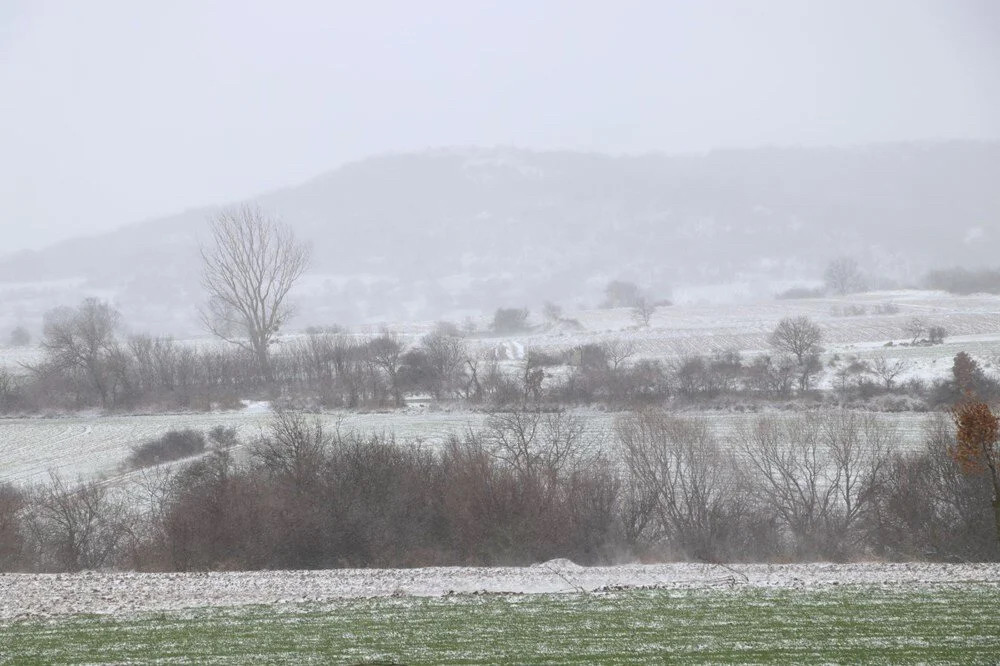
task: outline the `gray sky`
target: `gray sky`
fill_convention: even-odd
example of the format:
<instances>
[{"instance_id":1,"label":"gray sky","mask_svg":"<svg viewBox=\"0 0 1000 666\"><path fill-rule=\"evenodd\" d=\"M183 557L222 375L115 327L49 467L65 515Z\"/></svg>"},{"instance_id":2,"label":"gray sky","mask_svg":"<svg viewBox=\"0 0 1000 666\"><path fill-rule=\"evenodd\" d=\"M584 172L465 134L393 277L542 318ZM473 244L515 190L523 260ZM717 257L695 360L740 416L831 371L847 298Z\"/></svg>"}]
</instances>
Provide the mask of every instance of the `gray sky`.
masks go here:
<instances>
[{"instance_id":1,"label":"gray sky","mask_svg":"<svg viewBox=\"0 0 1000 666\"><path fill-rule=\"evenodd\" d=\"M818 145L933 138L1000 138L1000 1L918 0L703 2L554 1L278 2L2 0L0 15L0 254L203 204L222 203L304 180L350 160L381 152L467 144L625 152L682 152L769 144Z\"/></svg>"}]
</instances>

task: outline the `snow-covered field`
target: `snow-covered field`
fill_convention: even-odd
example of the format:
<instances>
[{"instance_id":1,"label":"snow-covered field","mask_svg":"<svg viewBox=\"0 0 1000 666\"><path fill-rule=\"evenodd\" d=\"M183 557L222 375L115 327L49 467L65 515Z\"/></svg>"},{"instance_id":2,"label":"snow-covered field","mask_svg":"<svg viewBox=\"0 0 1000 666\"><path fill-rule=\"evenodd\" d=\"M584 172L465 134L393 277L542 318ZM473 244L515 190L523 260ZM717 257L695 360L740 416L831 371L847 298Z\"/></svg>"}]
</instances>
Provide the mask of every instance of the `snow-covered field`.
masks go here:
<instances>
[{"instance_id":1,"label":"snow-covered field","mask_svg":"<svg viewBox=\"0 0 1000 666\"><path fill-rule=\"evenodd\" d=\"M920 317L930 326L942 326L948 331L949 344L933 347L893 347L890 353L908 356L946 356L953 346L975 345L977 352L989 357L1000 355L1000 295L983 294L960 296L931 291L899 290L825 298L727 303L690 302L656 309L648 328L637 328L628 308L567 310L563 316L579 321L582 331L566 326L545 326L537 312L529 320L537 325L535 329L507 341L491 337L471 338L471 343L487 348L503 346L516 356L525 348L556 349L614 338L625 338L635 341L640 356L659 358L732 349L747 353L768 351L767 337L779 320L785 317L807 316L820 324L824 332L824 343L830 353L847 350L880 348L887 341L904 342L908 337L904 327L913 317ZM407 340L413 340L432 329L435 322L386 322L355 331L359 334L375 334L384 327L397 332ZM0 367L17 368L20 363L41 360L38 348L12 348L0 346ZM865 308L868 314L856 316L837 316L849 307ZM893 314L876 314L877 309L888 304L899 310ZM490 321L486 316L478 318L477 325L485 329ZM210 344L207 340L187 340L185 344Z\"/></svg>"},{"instance_id":2,"label":"snow-covered field","mask_svg":"<svg viewBox=\"0 0 1000 666\"><path fill-rule=\"evenodd\" d=\"M689 353L733 349L748 354L767 350L767 336L782 317L806 315L824 327L825 364L836 356L868 358L880 353L890 359L902 358L910 365L898 382L914 377L930 380L948 377L954 354L968 350L987 369L997 368L1000 357L1000 296L980 295L957 297L937 292L895 291L823 299L776 300L739 304L692 303L658 309L649 328L636 328L627 309L567 311L566 316L579 320L584 330L542 326L511 338L472 337L468 344L499 352L513 364L532 348L552 350L615 338L632 340L638 356L668 360ZM267 422L268 414L257 409L232 412L111 416L81 415L47 418L0 418L0 481L29 481L42 479L51 470L72 477L114 476L131 448L173 429L192 428L205 431L216 425L234 426L244 438L255 436ZM411 409L400 412L362 414L330 413L319 416L330 427L393 433L400 439L417 439L433 444L450 434L481 423L482 413ZM905 346L905 324L916 315L930 325L943 325L950 334L945 344L932 346ZM918 447L926 415L917 414L883 415L898 425L900 448ZM15 369L41 358L38 348L16 349L0 349L0 368ZM606 442L614 415L599 411L582 411L591 436ZM714 412L707 414L721 436L725 436L749 415ZM849 306L865 307L870 314L889 302L899 310L895 313L844 317L833 314ZM432 327L429 322L395 326L410 342ZM820 386L830 387L833 373L828 371Z\"/></svg>"},{"instance_id":3,"label":"snow-covered field","mask_svg":"<svg viewBox=\"0 0 1000 666\"><path fill-rule=\"evenodd\" d=\"M121 473L121 465L135 446L160 436L168 431L189 428L204 431L218 425L236 428L245 441L250 441L266 427L271 414L256 408L233 412L166 414L122 416L79 416L60 418L34 418L0 419L0 481L24 483L44 480L51 471L69 478L118 477ZM451 434L458 434L481 425L486 416L481 412L453 411L407 410L381 413L332 412L314 415L329 429L339 428L346 432L394 434L399 441L419 442L431 446L441 443ZM921 447L926 424L933 416L920 413L881 414L882 419L896 427L896 446L903 451ZM606 450L613 445L612 430L617 413L578 409L574 414L584 421L587 435L596 445ZM756 418L758 414L725 412L685 412L685 418L705 418L723 443L741 426ZM794 416L793 412L772 412L778 418Z\"/></svg>"},{"instance_id":4,"label":"snow-covered field","mask_svg":"<svg viewBox=\"0 0 1000 666\"><path fill-rule=\"evenodd\" d=\"M627 309L589 310L566 313L580 322L585 330L573 332L563 330L524 337L525 345L551 348L622 336L635 340L640 354L651 358L731 349L747 352L768 351L767 337L781 318L807 316L823 327L826 346L831 349L862 343L883 344L891 340L899 342L908 339L904 327L913 317L921 317L929 326L943 325L951 336L1000 336L1000 295L955 296L940 292L916 291L887 291L841 297L794 300L772 300L750 303L716 304L691 304L657 308L647 329L636 328ZM852 306L867 308L868 315L840 316L834 313ZM876 307L890 304L899 310L893 314L874 314Z\"/></svg>"},{"instance_id":5,"label":"snow-covered field","mask_svg":"<svg viewBox=\"0 0 1000 666\"><path fill-rule=\"evenodd\" d=\"M880 354L890 361L902 358L908 366L896 381L945 379L949 374L953 357L960 351L969 352L985 369L1000 370L1000 295L953 296L942 292L918 291L887 291L841 297L794 300L770 300L751 303L693 303L659 308L652 317L649 328L637 328L628 309L570 311L565 316L578 320L584 329L574 331L564 326L544 327L516 336L516 345L490 337L477 340L482 348L508 354L510 349L535 349L552 352L583 344L625 339L633 344L636 357L669 360L688 355L735 350L747 356L771 352L767 339L781 318L805 316L819 324L823 331L823 363L855 356L864 361ZM928 326L943 326L948 334L945 343L931 346L911 345L906 326L913 318L920 318ZM863 308L868 314L849 316L841 314L851 308ZM832 372L819 385L828 389L832 384ZM886 305L897 311L892 314L878 314Z\"/></svg>"},{"instance_id":6,"label":"snow-covered field","mask_svg":"<svg viewBox=\"0 0 1000 666\"><path fill-rule=\"evenodd\" d=\"M12 373L21 373L25 372L25 365L33 365L43 360L44 356L42 350L38 347L33 346L29 347L4 347L0 346L0 370L5 370Z\"/></svg>"},{"instance_id":7,"label":"snow-covered field","mask_svg":"<svg viewBox=\"0 0 1000 666\"><path fill-rule=\"evenodd\" d=\"M634 564L603 567L580 567L566 560L556 560L527 567L439 567L404 569L346 569L315 571L291 571L168 573L161 574L88 572L72 574L0 574L0 620L88 613L127 616L138 612L260 604L275 605L390 596L440 596L452 593L507 593L524 594L574 592L649 587L662 589L729 588L812 588L840 585L913 586L964 583L996 584L1000 577L1000 564L863 563L859 564L718 565L683 563L651 565Z\"/></svg>"},{"instance_id":8,"label":"snow-covered field","mask_svg":"<svg viewBox=\"0 0 1000 666\"><path fill-rule=\"evenodd\" d=\"M113 416L90 415L65 417L0 419L0 480L21 482L43 480L51 470L65 476L89 478L99 475L115 476L133 446L156 438L169 431L189 428L205 432L218 425L235 428L244 441L259 435L272 415L265 409L252 407L241 411ZM387 413L356 413L340 412L317 415L327 428L395 434L397 438L435 443L478 422L482 417L466 412L413 411Z\"/></svg>"}]
</instances>

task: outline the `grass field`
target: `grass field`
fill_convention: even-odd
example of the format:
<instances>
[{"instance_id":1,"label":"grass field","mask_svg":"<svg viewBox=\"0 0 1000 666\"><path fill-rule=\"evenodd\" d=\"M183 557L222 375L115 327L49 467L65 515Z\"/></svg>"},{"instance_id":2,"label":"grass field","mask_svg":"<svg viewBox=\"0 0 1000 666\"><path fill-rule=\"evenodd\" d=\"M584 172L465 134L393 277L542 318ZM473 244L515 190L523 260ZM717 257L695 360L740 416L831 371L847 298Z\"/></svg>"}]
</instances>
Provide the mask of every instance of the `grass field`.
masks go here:
<instances>
[{"instance_id":1,"label":"grass field","mask_svg":"<svg viewBox=\"0 0 1000 666\"><path fill-rule=\"evenodd\" d=\"M662 663L668 659L688 662L787 663L872 662L996 663L1000 658L1000 585L967 583L935 586L834 586L792 589L639 590L590 594L465 596L353 600L321 605L301 604L173 611L129 618L79 615L47 620L22 620L0 624L0 663L446 663Z\"/></svg>"}]
</instances>

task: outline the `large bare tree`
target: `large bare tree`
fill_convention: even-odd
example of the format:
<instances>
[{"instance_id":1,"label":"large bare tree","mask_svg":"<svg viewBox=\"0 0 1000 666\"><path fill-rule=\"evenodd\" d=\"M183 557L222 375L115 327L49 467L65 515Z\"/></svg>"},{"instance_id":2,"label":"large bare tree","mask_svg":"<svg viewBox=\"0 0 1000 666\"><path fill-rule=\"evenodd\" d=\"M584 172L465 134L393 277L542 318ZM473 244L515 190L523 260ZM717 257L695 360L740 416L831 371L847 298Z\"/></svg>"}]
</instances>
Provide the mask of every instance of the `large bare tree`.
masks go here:
<instances>
[{"instance_id":1,"label":"large bare tree","mask_svg":"<svg viewBox=\"0 0 1000 666\"><path fill-rule=\"evenodd\" d=\"M645 297L639 297L632 308L632 317L636 324L642 327L649 327L651 318L655 311L657 306L651 302Z\"/></svg>"},{"instance_id":2,"label":"large bare tree","mask_svg":"<svg viewBox=\"0 0 1000 666\"><path fill-rule=\"evenodd\" d=\"M203 261L202 283L209 296L208 305L202 312L203 322L213 334L253 352L267 378L271 378L270 345L292 311L287 296L289 291L307 268L310 254L307 246L297 241L291 229L256 206L245 205L241 207L223 211L211 220L212 244L201 249Z\"/></svg>"},{"instance_id":3,"label":"large bare tree","mask_svg":"<svg viewBox=\"0 0 1000 666\"><path fill-rule=\"evenodd\" d=\"M801 316L793 318L785 318L781 320L768 339L769 344L776 349L794 355L797 361L801 365L807 357L819 353L823 335L820 327L805 316Z\"/></svg>"},{"instance_id":4,"label":"large bare tree","mask_svg":"<svg viewBox=\"0 0 1000 666\"><path fill-rule=\"evenodd\" d=\"M824 274L824 279L828 289L838 295L845 295L865 290L865 279L856 260L850 257L839 257L829 263Z\"/></svg>"},{"instance_id":5,"label":"large bare tree","mask_svg":"<svg viewBox=\"0 0 1000 666\"><path fill-rule=\"evenodd\" d=\"M120 313L109 304L94 298L87 298L77 308L61 307L46 312L43 319L43 335L41 346L45 351L49 366L59 370L76 370L82 372L99 396L103 407L109 406L113 396L113 383L111 361L117 346L116 335L121 319Z\"/></svg>"}]
</instances>

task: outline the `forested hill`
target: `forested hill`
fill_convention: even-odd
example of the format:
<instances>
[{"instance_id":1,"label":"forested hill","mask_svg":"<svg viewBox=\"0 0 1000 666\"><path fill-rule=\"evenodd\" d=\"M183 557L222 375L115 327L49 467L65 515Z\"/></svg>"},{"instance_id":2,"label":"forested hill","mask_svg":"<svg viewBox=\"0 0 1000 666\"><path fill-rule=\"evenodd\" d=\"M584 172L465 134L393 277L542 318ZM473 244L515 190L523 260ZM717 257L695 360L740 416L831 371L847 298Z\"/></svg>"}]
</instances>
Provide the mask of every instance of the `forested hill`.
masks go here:
<instances>
[{"instance_id":1,"label":"forested hill","mask_svg":"<svg viewBox=\"0 0 1000 666\"><path fill-rule=\"evenodd\" d=\"M260 196L259 203L291 224L314 248L313 274L302 288L306 305L299 323L361 322L380 319L431 318L458 311L509 305L535 305L544 300L593 300L607 279L626 278L659 293L670 285L725 282L735 279L805 279L819 276L826 261L835 255L854 254L869 271L909 279L934 266L995 264L1000 231L1000 143L944 142L877 145L838 149L768 148L675 156L656 154L633 156L470 148L379 156L344 166L298 186ZM198 242L211 208L131 225L101 236L68 240L42 250L0 257L0 287L6 303L30 321L46 301L66 300L93 289L117 302L124 312L157 329L190 325L197 297Z\"/></svg>"}]
</instances>

